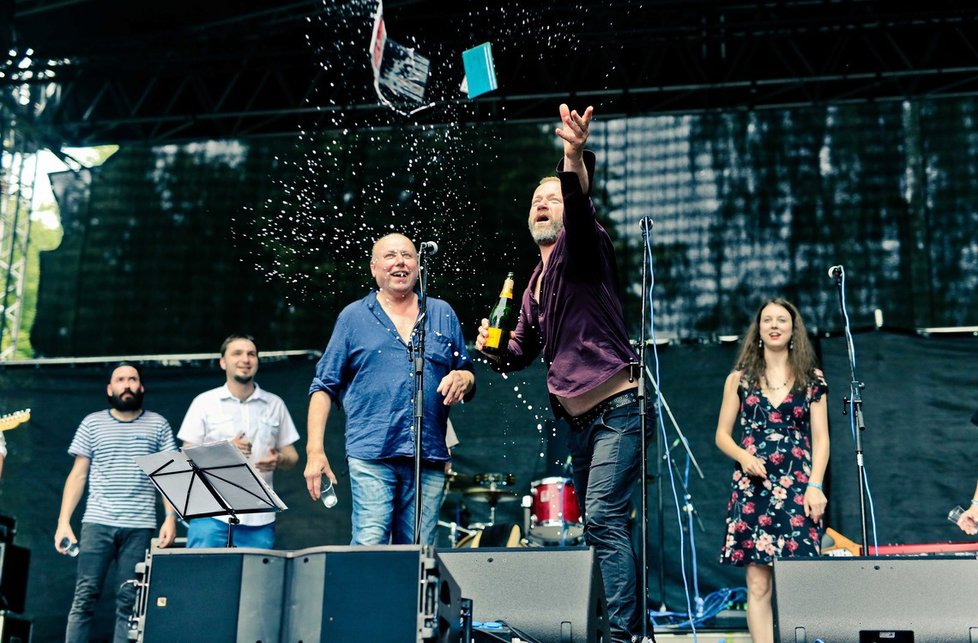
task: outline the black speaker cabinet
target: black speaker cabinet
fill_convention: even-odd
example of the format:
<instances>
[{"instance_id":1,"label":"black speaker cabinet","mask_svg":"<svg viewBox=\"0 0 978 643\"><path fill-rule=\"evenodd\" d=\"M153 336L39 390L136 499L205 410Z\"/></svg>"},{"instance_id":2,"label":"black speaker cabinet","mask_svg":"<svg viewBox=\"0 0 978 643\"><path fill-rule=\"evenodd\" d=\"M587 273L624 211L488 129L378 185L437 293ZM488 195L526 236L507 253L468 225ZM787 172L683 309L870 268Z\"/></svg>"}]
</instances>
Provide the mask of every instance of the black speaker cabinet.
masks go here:
<instances>
[{"instance_id":1,"label":"black speaker cabinet","mask_svg":"<svg viewBox=\"0 0 978 643\"><path fill-rule=\"evenodd\" d=\"M155 550L149 560L148 585L142 625L144 643L204 640L215 641L254 641L273 642L279 640L282 620L282 603L288 558L287 552L242 548L238 549L171 549Z\"/></svg>"},{"instance_id":2,"label":"black speaker cabinet","mask_svg":"<svg viewBox=\"0 0 978 643\"><path fill-rule=\"evenodd\" d=\"M843 558L789 559L775 561L774 570L774 610L775 640L781 643L896 643L978 643L978 559L959 557L888 558L849 557Z\"/></svg>"},{"instance_id":3,"label":"black speaker cabinet","mask_svg":"<svg viewBox=\"0 0 978 643\"><path fill-rule=\"evenodd\" d=\"M0 643L30 643L32 636L32 624L30 620L9 614L0 610Z\"/></svg>"},{"instance_id":4,"label":"black speaker cabinet","mask_svg":"<svg viewBox=\"0 0 978 643\"><path fill-rule=\"evenodd\" d=\"M16 532L16 519L12 516L0 514L0 542L8 543L12 543Z\"/></svg>"},{"instance_id":5,"label":"black speaker cabinet","mask_svg":"<svg viewBox=\"0 0 978 643\"><path fill-rule=\"evenodd\" d=\"M28 572L30 559L30 550L13 544L0 542L0 610L7 610L19 613L25 611Z\"/></svg>"},{"instance_id":6,"label":"black speaker cabinet","mask_svg":"<svg viewBox=\"0 0 978 643\"><path fill-rule=\"evenodd\" d=\"M286 603L288 611L283 641L297 642L396 641L400 642L429 640L434 636L438 586L435 561L431 548L409 545L349 547L329 546L296 551L291 554L292 574Z\"/></svg>"},{"instance_id":7,"label":"black speaker cabinet","mask_svg":"<svg viewBox=\"0 0 978 643\"><path fill-rule=\"evenodd\" d=\"M32 624L29 620L11 615L0 610L0 643L30 643L32 634Z\"/></svg>"},{"instance_id":8,"label":"black speaker cabinet","mask_svg":"<svg viewBox=\"0 0 978 643\"><path fill-rule=\"evenodd\" d=\"M610 641L602 579L593 550L586 548L531 548L523 549L501 549L439 550L436 555L443 584L439 601L452 620L443 621L439 616L439 641L459 641L458 623L454 616L459 610L453 604L461 598L471 599L473 620L477 622L502 621L515 631L541 643L557 643Z\"/></svg>"}]
</instances>

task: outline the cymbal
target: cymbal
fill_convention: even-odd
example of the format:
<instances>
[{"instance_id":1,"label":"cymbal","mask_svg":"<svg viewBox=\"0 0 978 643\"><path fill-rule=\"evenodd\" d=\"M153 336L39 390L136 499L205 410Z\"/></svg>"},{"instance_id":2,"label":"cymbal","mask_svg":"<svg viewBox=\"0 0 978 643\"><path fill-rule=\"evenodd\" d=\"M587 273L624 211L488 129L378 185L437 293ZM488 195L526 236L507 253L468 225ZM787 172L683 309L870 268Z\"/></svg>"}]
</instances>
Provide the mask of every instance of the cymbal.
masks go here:
<instances>
[{"instance_id":1,"label":"cymbal","mask_svg":"<svg viewBox=\"0 0 978 643\"><path fill-rule=\"evenodd\" d=\"M473 501L486 502L493 504L500 502L511 502L516 501L518 497L515 492L497 489L492 489L484 487L472 487L464 490L464 495L471 497Z\"/></svg>"},{"instance_id":2,"label":"cymbal","mask_svg":"<svg viewBox=\"0 0 978 643\"><path fill-rule=\"evenodd\" d=\"M513 486L515 483L515 477L513 474L501 473L479 473L474 476L474 484L492 488L500 486Z\"/></svg>"}]
</instances>

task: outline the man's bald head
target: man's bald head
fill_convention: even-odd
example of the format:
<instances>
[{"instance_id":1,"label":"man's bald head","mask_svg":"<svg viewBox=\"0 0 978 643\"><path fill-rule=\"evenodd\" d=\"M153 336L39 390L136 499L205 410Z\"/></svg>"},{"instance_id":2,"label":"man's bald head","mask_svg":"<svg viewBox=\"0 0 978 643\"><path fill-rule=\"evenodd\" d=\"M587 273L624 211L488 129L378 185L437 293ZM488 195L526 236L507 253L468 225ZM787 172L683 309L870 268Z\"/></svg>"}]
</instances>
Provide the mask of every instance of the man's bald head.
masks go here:
<instances>
[{"instance_id":1,"label":"man's bald head","mask_svg":"<svg viewBox=\"0 0 978 643\"><path fill-rule=\"evenodd\" d=\"M412 240L400 233L391 233L376 240L372 247L371 258L372 261L376 261L378 257L378 252L379 248L385 247L390 244L387 242L398 241L407 242L405 243L417 254L416 248Z\"/></svg>"}]
</instances>

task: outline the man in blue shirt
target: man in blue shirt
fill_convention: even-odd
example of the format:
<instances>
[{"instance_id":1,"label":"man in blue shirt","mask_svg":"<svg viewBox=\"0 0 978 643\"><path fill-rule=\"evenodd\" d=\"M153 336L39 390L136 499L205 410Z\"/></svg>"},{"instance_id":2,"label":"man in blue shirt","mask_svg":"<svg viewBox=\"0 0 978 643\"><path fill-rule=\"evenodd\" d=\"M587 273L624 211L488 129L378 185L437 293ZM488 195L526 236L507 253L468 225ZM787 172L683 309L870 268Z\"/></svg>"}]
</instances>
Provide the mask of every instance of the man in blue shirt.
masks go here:
<instances>
[{"instance_id":1,"label":"man in blue shirt","mask_svg":"<svg viewBox=\"0 0 978 643\"><path fill-rule=\"evenodd\" d=\"M415 289L418 278L418 257L414 244L402 234L390 234L375 242L369 267L379 289L346 307L338 317L329 343L318 365L310 390L308 421L307 464L304 473L311 498L319 499L323 474L335 485L337 480L324 450L325 425L333 404L342 405L346 416L346 448L353 501L353 545L406 544L414 543L414 452L413 367L409 351L419 313L419 296ZM422 508L421 543L433 544L444 488L445 464L450 460L445 438L449 407L474 395L475 377L457 316L446 302L429 296L427 304L422 436Z\"/></svg>"}]
</instances>

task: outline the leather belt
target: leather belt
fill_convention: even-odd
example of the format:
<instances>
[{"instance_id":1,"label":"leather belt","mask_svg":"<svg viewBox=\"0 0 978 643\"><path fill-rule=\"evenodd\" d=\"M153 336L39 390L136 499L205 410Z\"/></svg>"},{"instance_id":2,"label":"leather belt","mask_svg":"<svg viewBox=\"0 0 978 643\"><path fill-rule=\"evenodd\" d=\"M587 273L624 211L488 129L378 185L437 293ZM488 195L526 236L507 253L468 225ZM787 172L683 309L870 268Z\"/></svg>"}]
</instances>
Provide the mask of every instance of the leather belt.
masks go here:
<instances>
[{"instance_id":1,"label":"leather belt","mask_svg":"<svg viewBox=\"0 0 978 643\"><path fill-rule=\"evenodd\" d=\"M571 429L577 431L583 431L587 429L599 418L609 411L619 408L638 401L636 388L630 390L619 393L600 402L588 411L578 416L567 418L569 422Z\"/></svg>"}]
</instances>

